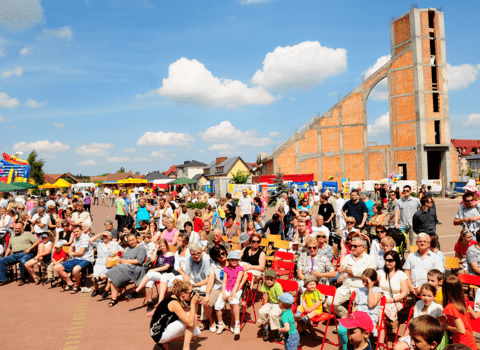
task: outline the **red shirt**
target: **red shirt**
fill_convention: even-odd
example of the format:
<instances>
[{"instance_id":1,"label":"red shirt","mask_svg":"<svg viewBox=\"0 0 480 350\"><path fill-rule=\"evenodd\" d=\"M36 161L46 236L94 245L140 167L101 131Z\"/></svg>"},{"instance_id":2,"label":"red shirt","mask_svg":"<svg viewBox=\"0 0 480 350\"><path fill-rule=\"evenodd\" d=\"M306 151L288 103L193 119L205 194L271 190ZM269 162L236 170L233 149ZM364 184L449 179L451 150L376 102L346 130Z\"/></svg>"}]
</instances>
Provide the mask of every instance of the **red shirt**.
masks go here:
<instances>
[{"instance_id":1,"label":"red shirt","mask_svg":"<svg viewBox=\"0 0 480 350\"><path fill-rule=\"evenodd\" d=\"M52 257L54 261L58 261L63 258L65 261L66 259L66 253L63 249L59 252L61 253L57 253L57 252L55 249L52 255Z\"/></svg>"},{"instance_id":2,"label":"red shirt","mask_svg":"<svg viewBox=\"0 0 480 350\"><path fill-rule=\"evenodd\" d=\"M467 247L465 247L458 242L455 244L454 249L455 252L459 252L462 255L466 255L466 253L469 247L477 243L475 242L477 241L471 240L469 246Z\"/></svg>"},{"instance_id":3,"label":"red shirt","mask_svg":"<svg viewBox=\"0 0 480 350\"><path fill-rule=\"evenodd\" d=\"M453 343L461 343L466 345L473 350L478 349L476 342L473 335L473 330L471 326L469 312L465 314L461 314L457 308L455 307L453 303L450 303L444 308L443 313L447 318L447 324L451 326L455 326L455 319L461 319L464 325L465 329L465 334L453 333Z\"/></svg>"},{"instance_id":4,"label":"red shirt","mask_svg":"<svg viewBox=\"0 0 480 350\"><path fill-rule=\"evenodd\" d=\"M203 221L202 219L197 217L196 219L195 217L194 224L194 232L198 232L197 233L201 231L203 227Z\"/></svg>"}]
</instances>

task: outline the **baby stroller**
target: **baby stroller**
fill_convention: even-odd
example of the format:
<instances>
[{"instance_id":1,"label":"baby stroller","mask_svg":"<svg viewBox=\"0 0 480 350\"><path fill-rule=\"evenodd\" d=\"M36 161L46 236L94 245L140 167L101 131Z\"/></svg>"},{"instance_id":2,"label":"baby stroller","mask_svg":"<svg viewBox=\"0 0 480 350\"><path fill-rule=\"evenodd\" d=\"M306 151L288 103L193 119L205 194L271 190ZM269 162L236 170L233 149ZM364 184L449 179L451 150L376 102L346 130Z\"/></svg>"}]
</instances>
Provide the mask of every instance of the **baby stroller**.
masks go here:
<instances>
[{"instance_id":1,"label":"baby stroller","mask_svg":"<svg viewBox=\"0 0 480 350\"><path fill-rule=\"evenodd\" d=\"M407 244L407 235L405 230L398 229L394 227L389 227L386 235L391 237L395 240L396 250L400 257L403 263L405 261L404 256L406 250Z\"/></svg>"}]
</instances>

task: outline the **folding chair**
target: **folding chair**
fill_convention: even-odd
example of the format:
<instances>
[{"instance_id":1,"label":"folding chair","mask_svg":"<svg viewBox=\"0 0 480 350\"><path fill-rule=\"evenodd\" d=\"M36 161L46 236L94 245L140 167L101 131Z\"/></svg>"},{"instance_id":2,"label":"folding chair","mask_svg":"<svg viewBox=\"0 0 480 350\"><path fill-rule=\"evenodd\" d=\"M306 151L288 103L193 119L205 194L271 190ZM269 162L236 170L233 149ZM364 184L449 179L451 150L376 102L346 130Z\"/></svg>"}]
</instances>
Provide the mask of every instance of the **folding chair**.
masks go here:
<instances>
[{"instance_id":1,"label":"folding chair","mask_svg":"<svg viewBox=\"0 0 480 350\"><path fill-rule=\"evenodd\" d=\"M320 315L311 319L313 326L317 327L320 322L327 321L322 343L320 350L324 350L323 349L325 342L335 346L340 346L340 341L337 333L337 337L338 343L330 342L332 341L327 340L327 335L329 324L330 319L334 319L335 327L338 331L338 325L336 316L334 308L334 304L336 289L334 286L329 286L322 284L317 284L317 289L322 295L326 297L331 296L332 298L330 309L328 313L324 312Z\"/></svg>"},{"instance_id":2,"label":"folding chair","mask_svg":"<svg viewBox=\"0 0 480 350\"><path fill-rule=\"evenodd\" d=\"M458 269L459 267L459 258L455 257L445 257L445 269L449 268L450 269Z\"/></svg>"},{"instance_id":3,"label":"folding chair","mask_svg":"<svg viewBox=\"0 0 480 350\"><path fill-rule=\"evenodd\" d=\"M274 255L274 260L292 261L293 262L295 258L293 253L278 251L276 251Z\"/></svg>"},{"instance_id":4,"label":"folding chair","mask_svg":"<svg viewBox=\"0 0 480 350\"><path fill-rule=\"evenodd\" d=\"M253 323L255 324L257 321L257 319L255 307L255 302L258 291L259 290L260 282L257 282L257 287L254 291L253 288L244 288L244 294L246 294L243 301L244 305L244 308L242 317L241 321L241 325L245 325L244 324L245 315L250 302L253 309L254 321L250 320L246 320L246 322ZM246 282L249 282L250 286L254 287L253 286L254 281L254 277L252 273L247 273L247 278Z\"/></svg>"},{"instance_id":5,"label":"folding chair","mask_svg":"<svg viewBox=\"0 0 480 350\"><path fill-rule=\"evenodd\" d=\"M234 236L234 238L233 236L231 240L232 242L233 243L238 243L239 236L238 238L238 236Z\"/></svg>"},{"instance_id":6,"label":"folding chair","mask_svg":"<svg viewBox=\"0 0 480 350\"><path fill-rule=\"evenodd\" d=\"M295 264L294 262L290 262L279 260L274 260L272 265L272 269L276 272L279 277L287 275L289 280L293 280L294 278L294 274Z\"/></svg>"},{"instance_id":7,"label":"folding chair","mask_svg":"<svg viewBox=\"0 0 480 350\"><path fill-rule=\"evenodd\" d=\"M270 242L281 241L281 235L279 235L267 234L267 240Z\"/></svg>"},{"instance_id":8,"label":"folding chair","mask_svg":"<svg viewBox=\"0 0 480 350\"><path fill-rule=\"evenodd\" d=\"M413 316L414 308L414 306L413 305L410 309L409 315L406 322L406 328L407 328L412 316ZM399 335L400 327L400 323L398 327L397 326L397 331L395 337L394 343L392 344L393 346L397 343Z\"/></svg>"},{"instance_id":9,"label":"folding chair","mask_svg":"<svg viewBox=\"0 0 480 350\"><path fill-rule=\"evenodd\" d=\"M281 240L277 240L275 241L274 242L274 248L279 249L286 249L286 250L290 249L290 244L292 243L289 241Z\"/></svg>"},{"instance_id":10,"label":"folding chair","mask_svg":"<svg viewBox=\"0 0 480 350\"><path fill-rule=\"evenodd\" d=\"M177 247L172 245L173 246L169 246L169 248L170 252L174 253L179 249Z\"/></svg>"},{"instance_id":11,"label":"folding chair","mask_svg":"<svg viewBox=\"0 0 480 350\"><path fill-rule=\"evenodd\" d=\"M410 246L410 253L414 253L414 252L418 251L418 246Z\"/></svg>"},{"instance_id":12,"label":"folding chair","mask_svg":"<svg viewBox=\"0 0 480 350\"><path fill-rule=\"evenodd\" d=\"M242 250L242 245L239 243L232 243L231 246L232 246L232 250Z\"/></svg>"}]
</instances>

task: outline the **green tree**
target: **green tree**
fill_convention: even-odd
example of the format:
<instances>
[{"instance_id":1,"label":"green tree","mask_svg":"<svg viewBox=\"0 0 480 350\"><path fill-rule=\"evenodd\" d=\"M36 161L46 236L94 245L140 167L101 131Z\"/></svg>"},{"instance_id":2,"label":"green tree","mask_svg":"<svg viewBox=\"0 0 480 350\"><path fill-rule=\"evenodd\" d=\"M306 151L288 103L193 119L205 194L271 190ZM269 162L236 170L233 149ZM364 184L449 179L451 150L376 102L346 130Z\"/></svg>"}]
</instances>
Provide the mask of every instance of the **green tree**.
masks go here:
<instances>
[{"instance_id":1,"label":"green tree","mask_svg":"<svg viewBox=\"0 0 480 350\"><path fill-rule=\"evenodd\" d=\"M30 172L31 172L30 176L35 182L35 183L39 185L44 183L44 177L43 166L46 162L42 159L37 159L38 155L36 151L34 149L30 154L27 160L30 166Z\"/></svg>"},{"instance_id":2,"label":"green tree","mask_svg":"<svg viewBox=\"0 0 480 350\"><path fill-rule=\"evenodd\" d=\"M250 175L251 174L247 171L241 171L240 169L236 172L238 173L233 174L232 178L230 182L236 184L246 184Z\"/></svg>"},{"instance_id":3,"label":"green tree","mask_svg":"<svg viewBox=\"0 0 480 350\"><path fill-rule=\"evenodd\" d=\"M283 173L279 172L277 172L277 174L275 178L274 179L274 184L276 187L276 191L275 189L274 193L269 196L269 204L272 205L276 204L277 200L280 198L282 193L287 193L289 189L289 188L283 181Z\"/></svg>"},{"instance_id":4,"label":"green tree","mask_svg":"<svg viewBox=\"0 0 480 350\"><path fill-rule=\"evenodd\" d=\"M116 172L119 173L125 173L125 169L126 168L122 167Z\"/></svg>"}]
</instances>

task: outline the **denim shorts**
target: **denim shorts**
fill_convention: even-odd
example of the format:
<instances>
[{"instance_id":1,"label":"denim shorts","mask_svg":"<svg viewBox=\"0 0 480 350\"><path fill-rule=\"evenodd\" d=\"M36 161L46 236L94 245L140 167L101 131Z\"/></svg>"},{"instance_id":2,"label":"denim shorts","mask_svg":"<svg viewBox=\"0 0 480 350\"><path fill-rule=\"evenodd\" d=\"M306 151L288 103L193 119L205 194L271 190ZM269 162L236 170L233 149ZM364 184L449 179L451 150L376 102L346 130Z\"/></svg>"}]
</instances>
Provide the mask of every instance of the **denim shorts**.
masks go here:
<instances>
[{"instance_id":1,"label":"denim shorts","mask_svg":"<svg viewBox=\"0 0 480 350\"><path fill-rule=\"evenodd\" d=\"M62 263L62 265L66 272L72 272L72 271L75 266L79 266L83 269L87 267L90 263L89 261L85 260L76 259L72 259Z\"/></svg>"}]
</instances>

